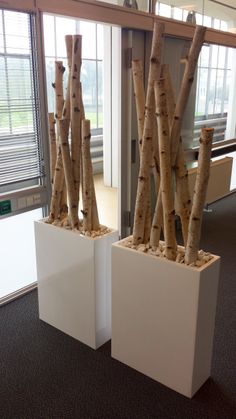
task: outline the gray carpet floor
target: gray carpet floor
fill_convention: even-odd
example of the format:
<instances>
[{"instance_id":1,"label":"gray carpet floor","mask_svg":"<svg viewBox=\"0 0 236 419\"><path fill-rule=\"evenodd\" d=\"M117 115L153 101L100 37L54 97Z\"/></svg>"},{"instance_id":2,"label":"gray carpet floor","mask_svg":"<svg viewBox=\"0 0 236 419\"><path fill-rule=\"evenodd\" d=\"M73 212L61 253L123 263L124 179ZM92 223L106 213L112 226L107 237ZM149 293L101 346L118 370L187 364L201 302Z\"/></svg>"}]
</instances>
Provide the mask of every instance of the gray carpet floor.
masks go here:
<instances>
[{"instance_id":1,"label":"gray carpet floor","mask_svg":"<svg viewBox=\"0 0 236 419\"><path fill-rule=\"evenodd\" d=\"M222 256L212 368L212 376L197 393L192 400L186 398L130 368L111 358L109 343L95 351L39 320L38 315L37 292L33 292L0 308L0 419L7 419L48 419L79 418L83 419L96 418L146 419L150 418L165 419L236 419L236 193L211 205L212 213L204 213L203 230L201 248Z\"/></svg>"}]
</instances>

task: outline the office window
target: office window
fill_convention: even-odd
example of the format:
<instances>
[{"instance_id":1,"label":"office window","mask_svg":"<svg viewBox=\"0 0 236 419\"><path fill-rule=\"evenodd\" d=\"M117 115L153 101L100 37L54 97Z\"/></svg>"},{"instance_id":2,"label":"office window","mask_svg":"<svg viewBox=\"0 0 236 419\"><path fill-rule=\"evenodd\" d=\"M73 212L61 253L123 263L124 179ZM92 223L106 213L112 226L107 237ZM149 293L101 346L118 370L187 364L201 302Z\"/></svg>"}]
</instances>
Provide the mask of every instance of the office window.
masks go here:
<instances>
[{"instance_id":1,"label":"office window","mask_svg":"<svg viewBox=\"0 0 236 419\"><path fill-rule=\"evenodd\" d=\"M48 103L49 112L53 112L55 108L54 92L52 88L52 84L55 76L54 67L55 60L62 60L66 68L67 65L65 39L65 34L75 34L77 33L82 35L82 58L81 79L83 91L83 96L86 118L91 120L92 134L101 134L103 126L103 72L102 68L103 60L103 29L102 25L90 22L77 20L70 18L44 14L44 31L45 47L46 67L47 81ZM65 73L65 87L67 78Z\"/></svg>"},{"instance_id":2,"label":"office window","mask_svg":"<svg viewBox=\"0 0 236 419\"><path fill-rule=\"evenodd\" d=\"M42 158L39 125L39 100L38 95L36 54L35 45L34 17L26 13L22 13L0 9L0 124L0 193L16 190L25 187L39 184L44 174L44 170Z\"/></svg>"}]
</instances>

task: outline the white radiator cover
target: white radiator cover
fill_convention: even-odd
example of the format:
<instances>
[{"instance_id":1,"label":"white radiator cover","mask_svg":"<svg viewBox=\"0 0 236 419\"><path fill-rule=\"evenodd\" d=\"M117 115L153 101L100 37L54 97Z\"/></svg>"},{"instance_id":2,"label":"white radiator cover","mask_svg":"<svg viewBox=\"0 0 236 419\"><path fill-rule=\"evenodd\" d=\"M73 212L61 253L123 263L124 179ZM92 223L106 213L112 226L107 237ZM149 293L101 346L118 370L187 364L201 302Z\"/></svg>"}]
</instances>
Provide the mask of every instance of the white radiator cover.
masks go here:
<instances>
[{"instance_id":1,"label":"white radiator cover","mask_svg":"<svg viewBox=\"0 0 236 419\"><path fill-rule=\"evenodd\" d=\"M217 160L211 161L210 170L210 174L205 204L209 204L225 196L230 193L230 188L231 178L233 159L232 157L225 157ZM189 190L192 199L196 177L197 171L197 166L188 170L189 180Z\"/></svg>"}]
</instances>

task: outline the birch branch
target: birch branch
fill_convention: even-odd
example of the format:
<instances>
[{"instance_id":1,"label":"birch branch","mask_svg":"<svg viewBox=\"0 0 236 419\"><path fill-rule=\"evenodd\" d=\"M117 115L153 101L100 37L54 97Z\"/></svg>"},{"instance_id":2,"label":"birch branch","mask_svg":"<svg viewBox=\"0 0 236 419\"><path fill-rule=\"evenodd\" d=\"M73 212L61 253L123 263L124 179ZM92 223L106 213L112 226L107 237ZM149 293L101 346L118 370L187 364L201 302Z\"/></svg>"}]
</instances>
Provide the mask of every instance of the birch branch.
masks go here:
<instances>
[{"instance_id":1,"label":"birch branch","mask_svg":"<svg viewBox=\"0 0 236 419\"><path fill-rule=\"evenodd\" d=\"M143 75L143 65L141 60L133 60L132 63L132 70L134 90L134 94L136 106L137 115L138 137L139 151L141 155L141 152L142 140L144 128L145 112L145 95Z\"/></svg>"},{"instance_id":2,"label":"birch branch","mask_svg":"<svg viewBox=\"0 0 236 419\"><path fill-rule=\"evenodd\" d=\"M161 67L160 63L161 61L162 45L162 41L164 33L164 24L155 22L154 26L150 64L148 82L147 94L145 112L145 117L142 144L142 150L140 158L140 168L139 172L137 193L135 209L133 239L134 244L138 244L144 242L144 237L145 219L147 208L148 197L147 196L150 171L150 165L152 164L153 150L153 115L155 110L154 99L154 81L159 79Z\"/></svg>"},{"instance_id":3,"label":"birch branch","mask_svg":"<svg viewBox=\"0 0 236 419\"><path fill-rule=\"evenodd\" d=\"M138 135L139 155L141 155L142 149L142 139L144 130L145 112L145 95L143 75L143 65L141 60L132 60L132 72L133 76L134 92L136 107L137 115ZM151 189L150 178L147 184L147 208L145 216L144 231L144 235L143 239L144 243L148 242L150 238L151 220ZM156 175L156 168L153 162L153 170L154 178Z\"/></svg>"},{"instance_id":4,"label":"birch branch","mask_svg":"<svg viewBox=\"0 0 236 419\"><path fill-rule=\"evenodd\" d=\"M154 86L156 105L156 113L158 125L159 148L159 152L161 176L161 187L163 207L164 230L165 244L165 256L171 260L176 260L176 249L175 226L175 215L172 182L172 174L170 152L171 148L170 144L169 127L169 121L167 109L166 95L165 88L164 79L160 79L157 83L156 81Z\"/></svg>"},{"instance_id":5,"label":"birch branch","mask_svg":"<svg viewBox=\"0 0 236 419\"><path fill-rule=\"evenodd\" d=\"M65 69L63 65L62 61L55 61L55 83L52 84L55 90L55 94L56 112L55 116L56 122L56 134L57 152L52 191L52 195L50 209L50 215L49 219L51 222L56 219L62 217L60 216L67 212L67 203L64 178L64 172L61 152L59 140L59 133L58 118L62 116L63 104L64 104L63 87L63 76Z\"/></svg>"},{"instance_id":6,"label":"birch branch","mask_svg":"<svg viewBox=\"0 0 236 419\"><path fill-rule=\"evenodd\" d=\"M170 139L172 147L172 156L171 161L173 166L175 165L178 149L181 132L181 126L191 87L193 82L198 59L204 40L206 28L201 26L196 26L193 40L190 48L189 55L186 59L185 69L181 86L179 95L177 101L173 118Z\"/></svg>"},{"instance_id":7,"label":"birch branch","mask_svg":"<svg viewBox=\"0 0 236 419\"><path fill-rule=\"evenodd\" d=\"M59 119L59 133L60 143L62 155L63 163L65 174L65 179L67 190L68 195L69 217L70 224L73 229L78 228L79 223L78 218L78 212L77 197L75 192L71 162L69 144L68 138L69 132L69 119Z\"/></svg>"},{"instance_id":8,"label":"birch branch","mask_svg":"<svg viewBox=\"0 0 236 419\"><path fill-rule=\"evenodd\" d=\"M55 61L55 83L53 86L55 89L56 114L55 115L56 120L61 118L64 104L64 100L63 83L63 75L65 71L65 68L62 61Z\"/></svg>"},{"instance_id":9,"label":"birch branch","mask_svg":"<svg viewBox=\"0 0 236 419\"><path fill-rule=\"evenodd\" d=\"M90 129L90 120L82 120L82 157L83 179L83 208L82 212L83 216L83 230L86 231L91 232L92 228L92 201L91 180L92 176L90 160L91 159L90 150L90 136L91 138Z\"/></svg>"},{"instance_id":10,"label":"birch branch","mask_svg":"<svg viewBox=\"0 0 236 419\"><path fill-rule=\"evenodd\" d=\"M210 170L210 164L211 152L214 129L212 128L203 128L201 132L200 145L198 163L197 173L195 186L193 198L193 202L189 225L189 230L187 243L185 257L185 264L192 264L196 262L198 255L199 246L200 240L202 217L206 196L208 182Z\"/></svg>"},{"instance_id":11,"label":"birch branch","mask_svg":"<svg viewBox=\"0 0 236 419\"><path fill-rule=\"evenodd\" d=\"M93 172L90 148L91 131L90 130L90 121L83 119L82 122L82 156L83 178L83 228L85 231L98 230L100 226L98 216L97 205L93 177Z\"/></svg>"},{"instance_id":12,"label":"birch branch","mask_svg":"<svg viewBox=\"0 0 236 419\"><path fill-rule=\"evenodd\" d=\"M67 119L70 120L70 98L71 94L70 92L70 88L71 82L70 84L71 77L72 57L72 35L66 35L65 37L66 49L67 53L68 71L68 77L66 95L65 101L64 103L62 115L63 119Z\"/></svg>"},{"instance_id":13,"label":"birch branch","mask_svg":"<svg viewBox=\"0 0 236 419\"><path fill-rule=\"evenodd\" d=\"M63 189L64 183L64 179L63 164L62 159L61 148L59 147L58 149L57 156L54 173L53 182L52 194L51 198L50 209L49 222L51 223L60 218L60 207L61 197Z\"/></svg>"},{"instance_id":14,"label":"birch branch","mask_svg":"<svg viewBox=\"0 0 236 419\"><path fill-rule=\"evenodd\" d=\"M155 250L158 248L160 239L161 231L163 224L163 212L162 199L162 195L161 188L159 188L159 191L157 197L153 219L151 229L150 241L150 245L153 250Z\"/></svg>"},{"instance_id":15,"label":"birch branch","mask_svg":"<svg viewBox=\"0 0 236 419\"><path fill-rule=\"evenodd\" d=\"M73 176L74 186L76 196L77 206L77 211L78 213L79 200L80 178L80 171L81 149L81 126L80 103L80 82L81 60L82 39L82 35L73 35L72 42L72 64L71 73L70 96L70 106L71 128L71 156Z\"/></svg>"}]
</instances>

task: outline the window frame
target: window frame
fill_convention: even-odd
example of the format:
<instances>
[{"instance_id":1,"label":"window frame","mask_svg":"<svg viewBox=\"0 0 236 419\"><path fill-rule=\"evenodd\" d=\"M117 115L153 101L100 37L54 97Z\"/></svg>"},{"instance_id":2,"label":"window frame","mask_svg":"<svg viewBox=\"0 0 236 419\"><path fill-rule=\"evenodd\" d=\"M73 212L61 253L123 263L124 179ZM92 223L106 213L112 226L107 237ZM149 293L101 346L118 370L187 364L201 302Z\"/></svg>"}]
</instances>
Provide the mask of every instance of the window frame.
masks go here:
<instances>
[{"instance_id":1,"label":"window frame","mask_svg":"<svg viewBox=\"0 0 236 419\"><path fill-rule=\"evenodd\" d=\"M30 21L31 53L33 57L33 63L37 70L37 77L35 77L33 81L34 85L37 84L37 88L34 95L37 96L38 103L37 114L38 112L37 123L37 128L39 136L38 146L40 149L44 173L39 182L37 181L28 180L20 182L16 188L14 183L3 188L0 192L0 200L11 200L11 213L5 215L1 215L0 219L9 217L38 208L42 208L43 216L44 217L48 215L49 202L51 193L51 189L49 171L50 173L49 154L49 148L48 141L44 141L48 136L48 127L46 122L47 110L46 92L45 88L46 84L45 75L45 65L43 52L42 23L41 14L27 9L12 8L0 7L1 10L6 11L27 14Z\"/></svg>"}]
</instances>

